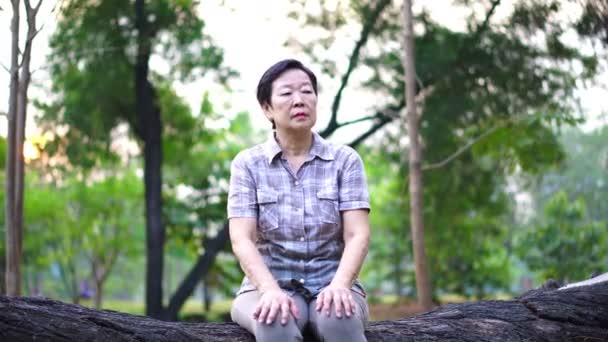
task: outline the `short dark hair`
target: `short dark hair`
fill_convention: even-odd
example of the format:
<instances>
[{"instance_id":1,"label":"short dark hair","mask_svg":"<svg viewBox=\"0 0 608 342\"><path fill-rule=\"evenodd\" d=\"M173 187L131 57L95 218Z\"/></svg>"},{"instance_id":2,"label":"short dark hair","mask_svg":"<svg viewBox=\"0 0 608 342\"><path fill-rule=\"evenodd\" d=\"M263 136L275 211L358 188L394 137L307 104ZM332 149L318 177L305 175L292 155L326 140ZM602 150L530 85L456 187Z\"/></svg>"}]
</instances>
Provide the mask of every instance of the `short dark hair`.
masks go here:
<instances>
[{"instance_id":1,"label":"short dark hair","mask_svg":"<svg viewBox=\"0 0 608 342\"><path fill-rule=\"evenodd\" d=\"M315 94L317 94L317 78L313 72L299 61L294 59L285 59L276 63L266 70L260 79L257 88L257 100L262 107L266 104L271 105L272 87L273 82L285 72L292 69L299 69L306 73L309 77L313 87Z\"/></svg>"}]
</instances>

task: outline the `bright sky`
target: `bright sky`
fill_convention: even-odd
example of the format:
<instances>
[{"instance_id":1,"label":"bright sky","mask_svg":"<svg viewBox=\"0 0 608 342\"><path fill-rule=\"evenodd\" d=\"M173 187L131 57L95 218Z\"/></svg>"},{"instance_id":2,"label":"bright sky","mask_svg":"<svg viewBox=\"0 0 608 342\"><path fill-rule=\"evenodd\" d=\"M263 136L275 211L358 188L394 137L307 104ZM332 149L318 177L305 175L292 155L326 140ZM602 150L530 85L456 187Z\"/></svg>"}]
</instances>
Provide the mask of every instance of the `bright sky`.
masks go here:
<instances>
[{"instance_id":1,"label":"bright sky","mask_svg":"<svg viewBox=\"0 0 608 342\"><path fill-rule=\"evenodd\" d=\"M178 93L186 98L192 107L194 112L198 112L200 100L205 90L210 90L212 101L220 111L222 103L230 104L229 112L247 111L251 113L253 122L260 127L267 127L255 98L255 88L262 72L269 66L282 58L295 57L307 62L307 57L300 55L294 55L282 45L291 33L303 34L300 29L287 19L289 1L277 0L265 0L262 10L259 1L235 0L207 0L201 5L200 12L206 22L207 31L225 51L226 64L239 71L242 76L232 82L234 93L221 95L210 81L200 81L190 84L177 86ZM33 82L29 92L30 97L44 98L45 94L36 85L50 82L45 69L45 57L49 51L47 41L54 28L56 16L51 10L57 1L44 0L39 17L39 24L45 23L44 28L35 41L32 60ZM607 83L602 86L596 86L580 91L583 107L589 118L589 122L583 126L586 130L604 124L608 124L608 118L599 114L608 112L608 101L602 101L608 93ZM463 20L467 13L464 9L455 9L449 5L451 0L436 0L423 3L435 19L455 29L463 29L465 24ZM370 95L347 88L341 108L341 114L352 113L352 118L369 114L366 110L373 106L374 100ZM0 63L7 67L10 65L10 21L12 14L9 3L3 2L0 14L0 40L6 48L0 50ZM323 127L328 116L331 101L338 85L338 80L320 76L322 91L319 102L319 127ZM9 74L0 68L0 112L6 112L8 105ZM331 52L336 59L344 62L338 64L345 68L348 54L354 43L350 42L344 46L339 46ZM35 125L31 119L34 108L28 112L28 134L34 133ZM506 5L501 5L496 13L499 17L508 11L510 1L505 1ZM6 135L6 117L0 117L0 135ZM162 63L152 60L152 67L162 68ZM346 136L335 139L339 141L350 139ZM321 72L313 68L317 75Z\"/></svg>"}]
</instances>

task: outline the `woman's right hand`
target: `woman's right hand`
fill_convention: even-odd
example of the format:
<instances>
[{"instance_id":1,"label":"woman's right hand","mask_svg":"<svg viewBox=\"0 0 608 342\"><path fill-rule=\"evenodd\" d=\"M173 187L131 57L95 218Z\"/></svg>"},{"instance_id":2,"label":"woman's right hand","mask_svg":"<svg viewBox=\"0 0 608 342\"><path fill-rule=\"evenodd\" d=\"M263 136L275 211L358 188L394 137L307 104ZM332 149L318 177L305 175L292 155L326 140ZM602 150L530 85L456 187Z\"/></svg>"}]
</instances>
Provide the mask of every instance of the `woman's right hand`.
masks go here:
<instances>
[{"instance_id":1,"label":"woman's right hand","mask_svg":"<svg viewBox=\"0 0 608 342\"><path fill-rule=\"evenodd\" d=\"M255 310L253 316L254 319L263 324L264 322L269 325L273 323L275 319L280 313L281 324L286 326L290 314L293 315L294 319L298 319L299 315L298 309L293 299L286 293L278 287L274 288L274 289L263 291Z\"/></svg>"}]
</instances>

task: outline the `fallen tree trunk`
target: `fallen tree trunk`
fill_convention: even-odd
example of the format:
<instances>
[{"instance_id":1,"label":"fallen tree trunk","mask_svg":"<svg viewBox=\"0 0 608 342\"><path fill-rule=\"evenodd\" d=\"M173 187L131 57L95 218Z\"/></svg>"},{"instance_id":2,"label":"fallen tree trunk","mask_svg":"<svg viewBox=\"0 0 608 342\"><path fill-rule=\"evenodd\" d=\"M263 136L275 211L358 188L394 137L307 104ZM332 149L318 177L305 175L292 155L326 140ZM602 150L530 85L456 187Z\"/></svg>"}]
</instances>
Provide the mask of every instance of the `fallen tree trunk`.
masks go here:
<instances>
[{"instance_id":1,"label":"fallen tree trunk","mask_svg":"<svg viewBox=\"0 0 608 342\"><path fill-rule=\"evenodd\" d=\"M608 273L592 280L560 288L553 282L548 282L539 289L533 290L514 300L502 301L483 301L472 303L450 304L417 316L401 320L371 322L366 332L369 341L495 341L608 341ZM251 335L233 323L206 323L202 324L159 321L151 318L104 310L97 310L43 298L9 297L1 296L0 301L0 341L231 341L255 341Z\"/></svg>"}]
</instances>

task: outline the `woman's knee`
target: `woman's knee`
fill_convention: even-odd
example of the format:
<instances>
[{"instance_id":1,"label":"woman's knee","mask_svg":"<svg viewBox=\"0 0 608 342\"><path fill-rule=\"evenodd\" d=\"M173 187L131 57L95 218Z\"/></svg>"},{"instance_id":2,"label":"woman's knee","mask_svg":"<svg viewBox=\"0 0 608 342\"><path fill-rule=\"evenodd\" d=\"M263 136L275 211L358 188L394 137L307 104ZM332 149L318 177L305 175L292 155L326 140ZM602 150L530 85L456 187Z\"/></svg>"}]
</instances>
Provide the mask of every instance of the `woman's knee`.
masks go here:
<instances>
[{"instance_id":1,"label":"woman's knee","mask_svg":"<svg viewBox=\"0 0 608 342\"><path fill-rule=\"evenodd\" d=\"M314 316L313 329L321 341L366 341L365 334L365 328L367 321L367 310L357 310L355 314L349 317L344 317L338 318L333 311L331 313L329 317L327 315L320 313Z\"/></svg>"},{"instance_id":2,"label":"woman's knee","mask_svg":"<svg viewBox=\"0 0 608 342\"><path fill-rule=\"evenodd\" d=\"M339 318L337 318L334 314L329 317L320 314L316 322L317 328L316 330L321 334L335 332L336 335L345 333L349 336L351 332L358 331L364 331L364 324L360 318L355 316Z\"/></svg>"},{"instance_id":3,"label":"woman's knee","mask_svg":"<svg viewBox=\"0 0 608 342\"><path fill-rule=\"evenodd\" d=\"M293 320L291 320L285 325L283 325L277 320L271 324L267 324L258 322L254 323L255 325L254 329L255 333L254 334L257 342L272 341L284 341L288 342L303 341L302 333L299 328Z\"/></svg>"}]
</instances>

